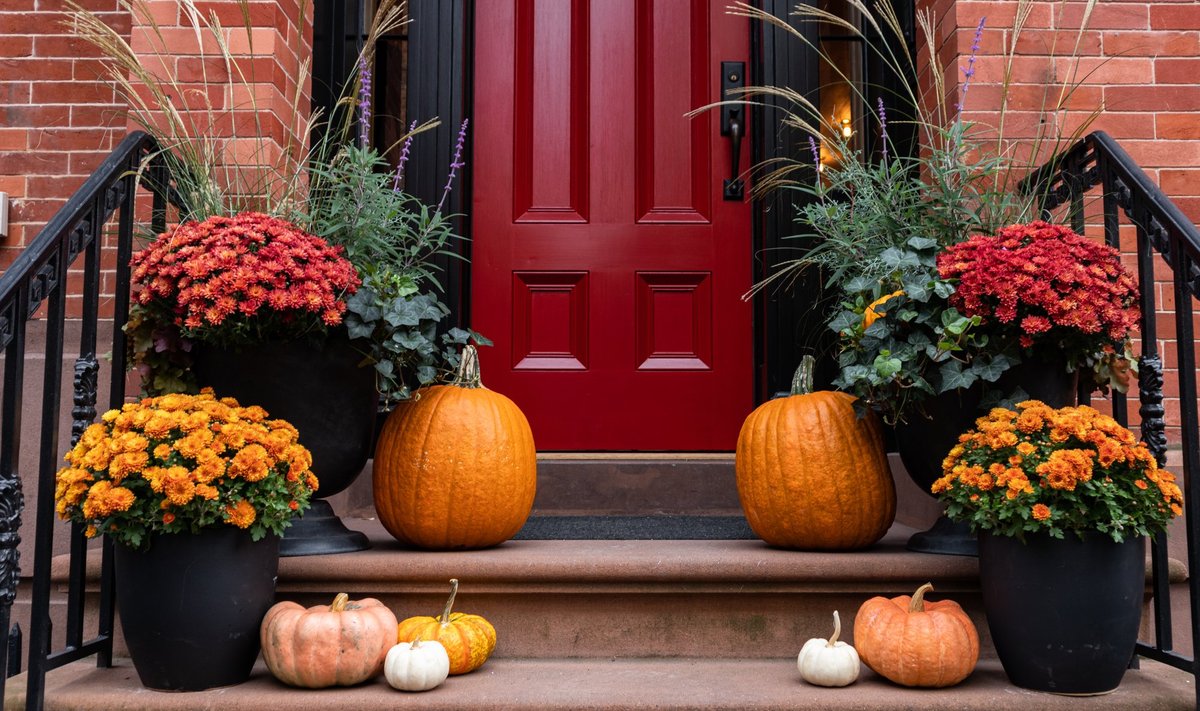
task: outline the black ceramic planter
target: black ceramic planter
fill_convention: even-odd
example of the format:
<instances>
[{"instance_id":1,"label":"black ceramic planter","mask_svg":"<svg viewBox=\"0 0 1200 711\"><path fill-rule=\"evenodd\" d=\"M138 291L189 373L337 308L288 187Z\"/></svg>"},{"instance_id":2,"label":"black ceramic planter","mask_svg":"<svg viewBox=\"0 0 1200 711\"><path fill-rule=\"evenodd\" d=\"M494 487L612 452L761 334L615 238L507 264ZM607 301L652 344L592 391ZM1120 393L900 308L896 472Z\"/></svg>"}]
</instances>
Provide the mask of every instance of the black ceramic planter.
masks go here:
<instances>
[{"instance_id":1,"label":"black ceramic planter","mask_svg":"<svg viewBox=\"0 0 1200 711\"><path fill-rule=\"evenodd\" d=\"M1082 541L1071 534L1061 541L1044 534L1028 536L1025 543L1013 538L980 534L980 574L984 605L993 642L1006 673L1013 683L1027 689L1065 694L1102 694L1116 689L1133 655L1141 617L1145 580L1145 539L1137 538L1118 544L1106 536L1091 533Z\"/></svg>"},{"instance_id":2,"label":"black ceramic planter","mask_svg":"<svg viewBox=\"0 0 1200 711\"><path fill-rule=\"evenodd\" d=\"M926 401L925 408L928 417L912 416L909 421L896 427L897 451L909 475L922 491L929 493L933 483L942 476L942 462L961 434L971 429L976 419L984 413L981 407L983 386L978 384L971 388L946 392ZM989 386L1003 393L1014 393L1019 387L1032 399L1038 399L1053 407L1073 405L1077 398L1077 373L1068 373L1059 365L1033 361L1021 364L1006 372L997 383ZM951 521L943 516L927 531L916 533L908 542L908 549L919 552L973 556L978 554L977 540L966 524Z\"/></svg>"},{"instance_id":3,"label":"black ceramic planter","mask_svg":"<svg viewBox=\"0 0 1200 711\"><path fill-rule=\"evenodd\" d=\"M271 535L255 543L248 532L226 525L196 535L180 534L154 536L147 551L137 551L118 544L115 548L117 605L124 636L141 683L148 688L175 691L195 691L245 682L259 653L259 624L274 600L280 538Z\"/></svg>"},{"instance_id":4,"label":"black ceramic planter","mask_svg":"<svg viewBox=\"0 0 1200 711\"><path fill-rule=\"evenodd\" d=\"M235 352L199 346L193 350L193 368L201 385L212 387L218 397L235 397L242 405L260 405L273 417L289 421L300 433L299 441L313 453L312 470L320 480L313 507L286 529L280 555L287 556L335 553L362 550L370 547L365 536L344 526L327 503L320 501L346 489L361 472L372 452L378 403L374 369L360 366L363 356L344 338L333 338L318 347L301 342L270 342Z\"/></svg>"}]
</instances>

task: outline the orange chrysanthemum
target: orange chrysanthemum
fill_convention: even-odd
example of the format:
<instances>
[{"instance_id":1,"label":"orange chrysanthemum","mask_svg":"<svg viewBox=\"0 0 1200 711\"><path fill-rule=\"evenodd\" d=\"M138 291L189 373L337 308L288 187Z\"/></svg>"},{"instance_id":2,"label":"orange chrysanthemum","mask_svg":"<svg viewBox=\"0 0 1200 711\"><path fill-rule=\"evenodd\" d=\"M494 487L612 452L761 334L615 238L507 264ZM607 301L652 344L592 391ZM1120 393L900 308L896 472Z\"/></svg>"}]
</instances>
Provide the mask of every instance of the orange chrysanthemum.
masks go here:
<instances>
[{"instance_id":1,"label":"orange chrysanthemum","mask_svg":"<svg viewBox=\"0 0 1200 711\"><path fill-rule=\"evenodd\" d=\"M955 503L951 514L972 523L976 528L1011 535L1042 530L1058 535L1067 530L1079 532L1100 529L1111 532L1114 538L1155 533L1182 510L1183 496L1171 473L1159 468L1154 456L1132 434L1109 417L1087 406L1053 409L1036 400L1019 403L1014 410L995 409L979 419L974 430L964 433L943 461L943 475L933 484L932 491L945 501ZM1025 515L1012 515L1017 511L1028 511Z\"/></svg>"},{"instance_id":2,"label":"orange chrysanthemum","mask_svg":"<svg viewBox=\"0 0 1200 711\"><path fill-rule=\"evenodd\" d=\"M102 532L129 545L148 542L149 534L175 529L182 523L221 521L250 530L257 537L269 531L279 533L288 519L305 508L317 483L309 468L312 455L297 442L298 433L289 423L270 419L261 407L243 408L233 399L217 400L209 390L197 395L177 394L143 400L105 413L99 422L87 428L74 448L63 457L68 464L55 475L55 509L60 518L81 523L90 537Z\"/></svg>"}]
</instances>

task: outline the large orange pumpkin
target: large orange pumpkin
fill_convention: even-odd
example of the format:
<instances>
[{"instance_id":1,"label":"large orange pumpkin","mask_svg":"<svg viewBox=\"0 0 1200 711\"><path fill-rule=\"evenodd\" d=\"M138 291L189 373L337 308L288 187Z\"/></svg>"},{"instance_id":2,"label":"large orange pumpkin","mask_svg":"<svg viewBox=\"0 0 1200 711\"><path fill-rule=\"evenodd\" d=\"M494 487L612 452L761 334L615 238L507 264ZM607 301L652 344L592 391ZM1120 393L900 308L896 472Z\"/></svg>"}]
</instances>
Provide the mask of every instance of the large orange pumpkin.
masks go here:
<instances>
[{"instance_id":1,"label":"large orange pumpkin","mask_svg":"<svg viewBox=\"0 0 1200 711\"><path fill-rule=\"evenodd\" d=\"M400 622L397 629L397 639L400 644L417 640L438 641L445 649L450 661L449 675L465 674L476 669L484 663L493 651L496 643L496 632L492 624L479 615L451 612L459 586L458 579L452 579L450 595L440 616L436 617L420 616L408 618Z\"/></svg>"},{"instance_id":2,"label":"large orange pumpkin","mask_svg":"<svg viewBox=\"0 0 1200 711\"><path fill-rule=\"evenodd\" d=\"M374 502L381 522L396 539L421 548L442 550L485 548L509 540L524 524L532 508L536 487L536 452L529 424L522 412L508 397L482 387L476 351L469 345L464 349L458 375L449 385L437 385L420 391L417 398L394 411L387 419L377 444L373 470Z\"/></svg>"},{"instance_id":3,"label":"large orange pumpkin","mask_svg":"<svg viewBox=\"0 0 1200 711\"><path fill-rule=\"evenodd\" d=\"M905 686L928 687L947 687L961 682L974 670L979 654L979 638L974 625L959 605L952 600L924 601L924 595L934 587L926 582L912 596L902 595L894 598L874 597L863 603L858 612L854 624L854 642L861 659L868 667L891 681Z\"/></svg>"},{"instance_id":4,"label":"large orange pumpkin","mask_svg":"<svg viewBox=\"0 0 1200 711\"><path fill-rule=\"evenodd\" d=\"M861 549L878 541L893 523L896 507L895 487L885 453L879 421L872 412L859 419L853 405L854 397L842 392L812 392L813 357L806 355L794 379L791 396L768 401L751 413L741 428L736 451L736 481L740 500L751 529L768 544L785 548L823 550Z\"/></svg>"},{"instance_id":5,"label":"large orange pumpkin","mask_svg":"<svg viewBox=\"0 0 1200 711\"><path fill-rule=\"evenodd\" d=\"M306 609L297 603L290 601L279 602L268 610L259 629L264 659L273 676L290 685L307 688L323 688L331 686L350 686L370 679L381 671L387 653L395 643L396 616L378 600L372 598L350 601L346 593L339 593L330 606L320 605Z\"/></svg>"}]
</instances>

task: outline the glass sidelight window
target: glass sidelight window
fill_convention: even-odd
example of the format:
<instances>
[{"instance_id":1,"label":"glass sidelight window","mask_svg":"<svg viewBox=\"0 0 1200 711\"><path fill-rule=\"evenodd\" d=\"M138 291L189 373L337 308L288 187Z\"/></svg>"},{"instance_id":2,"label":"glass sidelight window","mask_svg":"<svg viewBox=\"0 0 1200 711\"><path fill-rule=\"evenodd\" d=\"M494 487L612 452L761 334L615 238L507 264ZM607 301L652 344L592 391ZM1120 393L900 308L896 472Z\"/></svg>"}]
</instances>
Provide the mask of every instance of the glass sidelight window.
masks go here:
<instances>
[{"instance_id":1,"label":"glass sidelight window","mask_svg":"<svg viewBox=\"0 0 1200 711\"><path fill-rule=\"evenodd\" d=\"M819 39L820 59L818 69L818 105L825 123L825 132L831 134L835 132L854 150L863 150L863 131L871 125L864 120L864 58L865 50L863 39L846 30L829 25L823 25ZM839 17L856 27L861 27L861 12L844 0L819 0L820 9ZM829 155L829 148L822 148L821 160L823 165L836 163L839 159L837 155Z\"/></svg>"},{"instance_id":2,"label":"glass sidelight window","mask_svg":"<svg viewBox=\"0 0 1200 711\"><path fill-rule=\"evenodd\" d=\"M327 121L338 109L336 102L348 80L355 74L357 59L376 9L377 0L314 0L313 77L312 105ZM372 143L382 151L392 149L386 156L393 165L400 149L395 145L406 129L408 42L406 27L401 27L379 39L373 64L372 129Z\"/></svg>"}]
</instances>

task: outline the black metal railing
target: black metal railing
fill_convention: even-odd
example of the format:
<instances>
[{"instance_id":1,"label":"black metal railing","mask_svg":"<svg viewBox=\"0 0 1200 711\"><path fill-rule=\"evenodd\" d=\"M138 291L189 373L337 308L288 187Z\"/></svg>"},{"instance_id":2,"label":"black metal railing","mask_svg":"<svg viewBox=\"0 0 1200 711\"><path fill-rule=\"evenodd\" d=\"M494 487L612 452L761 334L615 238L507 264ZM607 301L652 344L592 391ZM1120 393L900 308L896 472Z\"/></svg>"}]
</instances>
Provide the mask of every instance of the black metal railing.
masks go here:
<instances>
[{"instance_id":1,"label":"black metal railing","mask_svg":"<svg viewBox=\"0 0 1200 711\"><path fill-rule=\"evenodd\" d=\"M112 216L117 215L115 284L113 298L109 407L118 407L125 399L125 324L129 300L129 265L134 229L136 192L140 184L152 195L151 230L164 230L168 204L179 202L170 189L170 175L153 139L141 132L128 135L0 278L0 347L4 354L0 435L0 669L14 668L8 657L10 612L18 588L18 548L23 501L19 468L28 324L45 304L46 335L37 472L38 491L29 637L28 709L42 708L46 671L95 654L101 667L111 663L113 622L113 580L110 543L102 543L99 621L97 635L84 639L86 540L79 525L71 528L65 647L51 651L50 606L54 519L54 477L59 461L59 426L66 325L67 269L83 254L82 327L73 383L72 440L95 418L99 376L98 339L102 233ZM1142 436L1162 465L1166 465L1167 443L1163 401L1163 366L1157 340L1155 262L1160 256L1173 272L1184 481L1186 493L1185 517L1193 650L1200 648L1200 579L1193 573L1200 569L1200 485L1192 486L1192 474L1200 471L1200 414L1197 409L1192 298L1200 298L1200 232L1108 135L1096 131L1027 178L1023 185L1027 193L1040 196L1045 215L1065 206L1074 229L1084 232L1090 191L1099 188L1106 242L1119 247L1120 210L1137 229L1137 259L1142 311L1139 393ZM1197 661L1174 651L1166 534L1152 543L1154 643L1138 642L1138 654L1196 674ZM1123 424L1127 422L1126 397L1114 392L1113 413ZM4 691L4 675L0 673L0 699Z\"/></svg>"},{"instance_id":2,"label":"black metal railing","mask_svg":"<svg viewBox=\"0 0 1200 711\"><path fill-rule=\"evenodd\" d=\"M1190 594L1192 658L1174 651L1167 534L1156 536L1152 544L1152 580L1155 635L1154 643L1138 642L1137 654L1197 674L1200 670L1195 652L1200 649L1200 500L1200 482L1192 478L1200 473L1200 418L1197 411L1197 384L1193 321L1194 298L1200 298L1200 231L1109 135L1097 131L1082 139L1066 152L1028 177L1023 186L1027 194L1040 196L1045 217L1065 205L1073 228L1082 234L1086 226L1088 191L1099 188L1105 242L1120 249L1121 211L1136 229L1137 272L1140 290L1141 324L1138 386L1141 435L1162 466L1167 464L1167 441L1164 402L1163 356L1159 353L1155 264L1159 257L1171 268L1178 358L1174 365L1178 375L1181 428L1181 462L1186 498L1184 520L1187 542L1186 562ZM1113 392L1113 414L1123 424L1127 424L1127 407L1124 395ZM1197 704L1200 708L1200 686L1197 686Z\"/></svg>"},{"instance_id":3,"label":"black metal railing","mask_svg":"<svg viewBox=\"0 0 1200 711\"><path fill-rule=\"evenodd\" d=\"M150 227L157 232L165 228L170 176L154 139L140 132L127 136L0 277L0 342L4 364L0 437L0 663L9 655L10 617L19 582L18 550L23 504L20 454L22 446L36 446L37 502L30 602L27 709L42 709L46 671L95 654L101 667L111 664L113 621L113 580L110 542L103 542L98 631L85 639L84 605L87 546L81 526L71 526L64 648L51 649L51 566L54 553L55 475L61 458L59 435L64 353L67 329L67 288L69 267L82 255L82 311L78 353L73 370L72 442L95 419L100 365L98 353L111 353L109 407L119 407L125 398L126 346L123 329L128 313L130 281L129 270L139 183L152 195ZM23 394L28 352L27 326L44 306L45 339L38 440L22 442L21 418L26 414ZM112 216L117 215L115 280L113 284L111 341L98 351L101 287L101 251L104 233ZM10 658L0 669L20 669ZM4 698L4 675L0 675L0 698Z\"/></svg>"}]
</instances>

